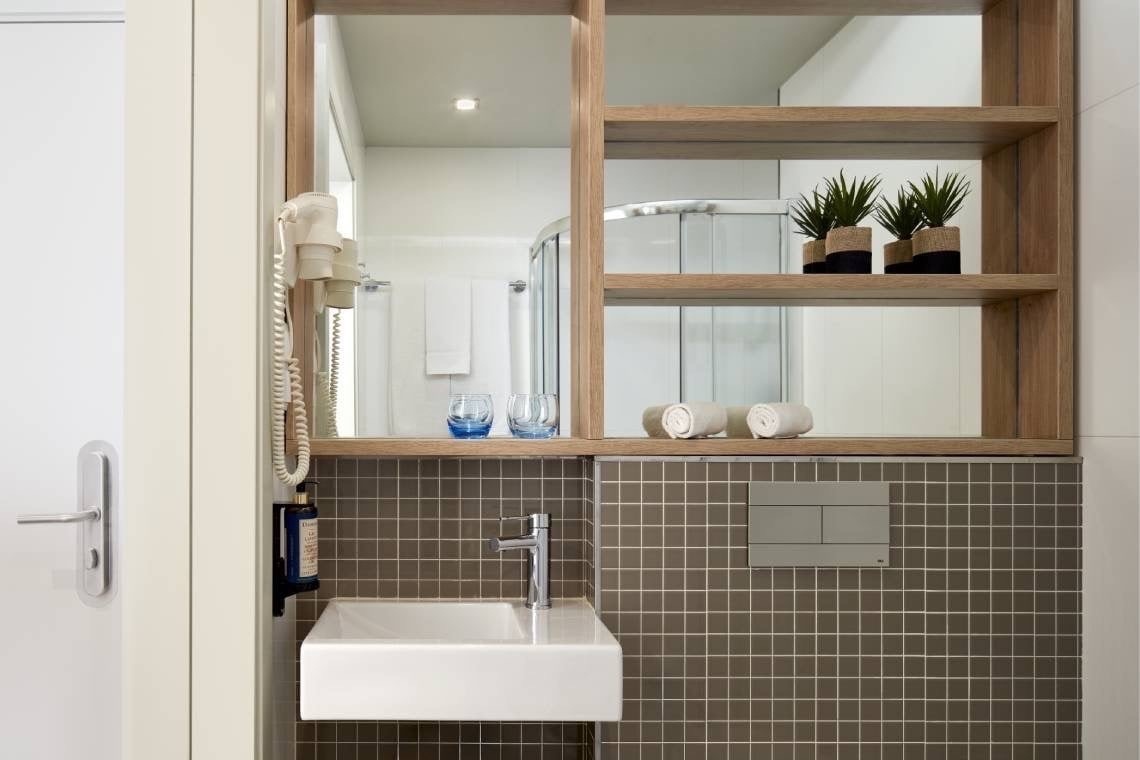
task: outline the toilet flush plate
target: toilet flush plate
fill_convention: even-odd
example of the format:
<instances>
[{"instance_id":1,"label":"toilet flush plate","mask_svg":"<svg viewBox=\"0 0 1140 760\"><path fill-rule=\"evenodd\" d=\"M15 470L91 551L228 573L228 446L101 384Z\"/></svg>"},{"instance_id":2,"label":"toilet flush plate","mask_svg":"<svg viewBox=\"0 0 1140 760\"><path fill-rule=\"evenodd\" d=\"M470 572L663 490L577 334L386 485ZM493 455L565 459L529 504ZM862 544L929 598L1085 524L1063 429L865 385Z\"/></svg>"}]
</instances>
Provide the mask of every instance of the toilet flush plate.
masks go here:
<instances>
[{"instance_id":1,"label":"toilet flush plate","mask_svg":"<svg viewBox=\"0 0 1140 760\"><path fill-rule=\"evenodd\" d=\"M332 599L300 648L300 715L304 720L527 721L617 721L622 715L622 652L618 643L585 600L556 600L551 610L530 611L519 601L406 601Z\"/></svg>"}]
</instances>

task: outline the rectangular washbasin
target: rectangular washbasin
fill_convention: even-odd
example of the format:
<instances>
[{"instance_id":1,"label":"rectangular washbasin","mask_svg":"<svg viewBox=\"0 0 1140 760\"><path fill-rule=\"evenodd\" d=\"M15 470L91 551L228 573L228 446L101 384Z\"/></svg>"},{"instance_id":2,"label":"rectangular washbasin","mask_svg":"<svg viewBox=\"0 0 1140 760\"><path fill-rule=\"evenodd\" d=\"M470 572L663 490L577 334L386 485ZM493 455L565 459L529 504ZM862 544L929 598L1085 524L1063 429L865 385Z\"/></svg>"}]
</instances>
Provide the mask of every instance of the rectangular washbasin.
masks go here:
<instances>
[{"instance_id":1,"label":"rectangular washbasin","mask_svg":"<svg viewBox=\"0 0 1140 760\"><path fill-rule=\"evenodd\" d=\"M304 720L541 721L613 721L621 718L621 647L584 600L556 600L551 610L530 611L519 601L406 601L332 599L301 646L300 713Z\"/></svg>"}]
</instances>

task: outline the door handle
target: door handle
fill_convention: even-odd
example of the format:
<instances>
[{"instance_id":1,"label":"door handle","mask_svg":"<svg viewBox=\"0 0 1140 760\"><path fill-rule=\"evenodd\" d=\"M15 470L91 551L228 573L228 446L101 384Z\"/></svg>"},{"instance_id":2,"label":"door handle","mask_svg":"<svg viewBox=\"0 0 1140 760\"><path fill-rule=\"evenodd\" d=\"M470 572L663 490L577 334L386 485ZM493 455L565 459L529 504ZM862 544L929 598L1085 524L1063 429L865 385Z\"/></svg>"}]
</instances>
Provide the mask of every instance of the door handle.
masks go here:
<instances>
[{"instance_id":1,"label":"door handle","mask_svg":"<svg viewBox=\"0 0 1140 760\"><path fill-rule=\"evenodd\" d=\"M101 519L102 513L100 509L92 507L79 512L51 514L33 514L17 515L16 520L17 524L70 524L91 521L97 521Z\"/></svg>"},{"instance_id":2,"label":"door handle","mask_svg":"<svg viewBox=\"0 0 1140 760\"><path fill-rule=\"evenodd\" d=\"M114 509L117 499L115 476L117 469L117 454L109 443L93 440L80 449L77 461L77 511L73 512L17 515L16 524L71 524L76 526L76 590L82 601L91 606L102 606L112 598L113 530Z\"/></svg>"}]
</instances>

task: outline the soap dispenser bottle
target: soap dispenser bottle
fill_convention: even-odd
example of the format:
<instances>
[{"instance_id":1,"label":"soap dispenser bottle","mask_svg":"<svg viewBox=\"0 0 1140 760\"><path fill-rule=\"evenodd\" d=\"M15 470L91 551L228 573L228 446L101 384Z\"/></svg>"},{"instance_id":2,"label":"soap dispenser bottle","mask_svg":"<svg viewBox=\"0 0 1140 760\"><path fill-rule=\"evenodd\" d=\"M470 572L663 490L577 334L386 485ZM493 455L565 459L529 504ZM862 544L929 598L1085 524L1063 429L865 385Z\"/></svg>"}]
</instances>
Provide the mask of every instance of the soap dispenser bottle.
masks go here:
<instances>
[{"instance_id":1,"label":"soap dispenser bottle","mask_svg":"<svg viewBox=\"0 0 1140 760\"><path fill-rule=\"evenodd\" d=\"M318 509L311 499L308 488L315 481L305 481L297 485L293 503L285 508L286 581L292 585L307 584L318 580Z\"/></svg>"},{"instance_id":2,"label":"soap dispenser bottle","mask_svg":"<svg viewBox=\"0 0 1140 760\"><path fill-rule=\"evenodd\" d=\"M318 574L318 530L317 526L318 510L309 493L309 487L316 484L316 480L308 480L298 485L292 501L274 504L273 555L273 615L279 617L284 613L285 599L299 593L318 589L320 585ZM284 543L284 553L280 550Z\"/></svg>"}]
</instances>

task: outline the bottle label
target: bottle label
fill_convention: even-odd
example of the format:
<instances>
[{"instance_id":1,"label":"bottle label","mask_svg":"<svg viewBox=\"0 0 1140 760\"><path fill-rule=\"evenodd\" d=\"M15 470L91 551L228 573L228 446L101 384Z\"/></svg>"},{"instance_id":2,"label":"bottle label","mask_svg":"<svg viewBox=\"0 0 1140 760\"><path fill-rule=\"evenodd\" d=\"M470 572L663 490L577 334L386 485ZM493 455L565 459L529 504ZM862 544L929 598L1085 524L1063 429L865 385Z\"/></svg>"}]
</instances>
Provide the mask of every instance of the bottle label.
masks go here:
<instances>
[{"instance_id":1,"label":"bottle label","mask_svg":"<svg viewBox=\"0 0 1140 760\"><path fill-rule=\"evenodd\" d=\"M299 550L299 576L303 578L316 577L318 570L318 519L299 520L298 528Z\"/></svg>"}]
</instances>

